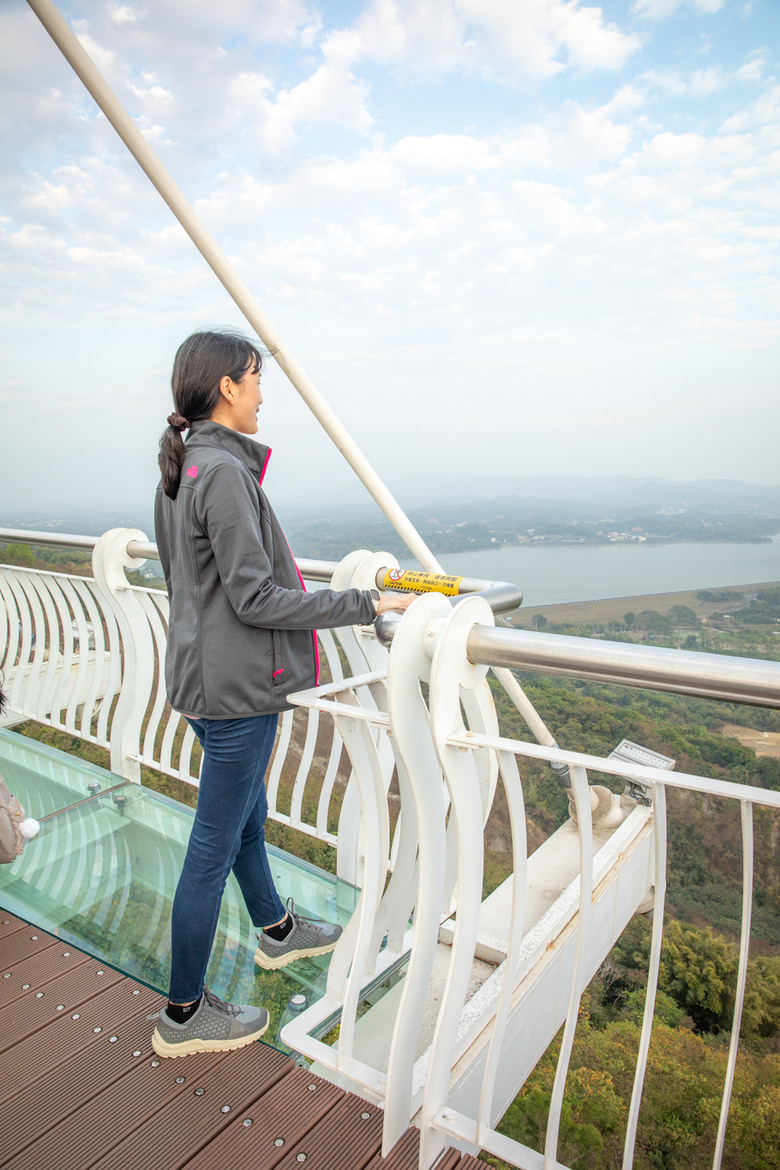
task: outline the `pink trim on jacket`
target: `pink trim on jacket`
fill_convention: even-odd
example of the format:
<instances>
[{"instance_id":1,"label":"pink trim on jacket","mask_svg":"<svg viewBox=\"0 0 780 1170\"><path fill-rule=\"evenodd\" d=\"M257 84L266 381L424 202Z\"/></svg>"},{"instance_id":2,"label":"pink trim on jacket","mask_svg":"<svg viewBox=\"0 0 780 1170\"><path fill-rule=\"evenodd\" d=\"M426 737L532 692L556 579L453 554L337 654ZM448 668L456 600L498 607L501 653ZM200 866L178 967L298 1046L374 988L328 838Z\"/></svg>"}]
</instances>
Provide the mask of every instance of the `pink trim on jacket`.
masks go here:
<instances>
[{"instance_id":1,"label":"pink trim on jacket","mask_svg":"<svg viewBox=\"0 0 780 1170\"><path fill-rule=\"evenodd\" d=\"M315 686L319 684L320 672L321 668L317 634L316 630L312 630L315 659ZM303 591L307 592L305 584L285 534L285 539L292 559ZM259 478L259 485L262 486L263 481L271 454L273 449L268 448L268 453ZM284 668L276 672L271 676L274 677L283 672Z\"/></svg>"},{"instance_id":2,"label":"pink trim on jacket","mask_svg":"<svg viewBox=\"0 0 780 1170\"><path fill-rule=\"evenodd\" d=\"M317 633L316 629L312 631L315 659L315 686L319 685L321 667L318 642ZM285 535L285 539L287 542L303 592L307 592L304 580Z\"/></svg>"},{"instance_id":3,"label":"pink trim on jacket","mask_svg":"<svg viewBox=\"0 0 780 1170\"><path fill-rule=\"evenodd\" d=\"M259 481L259 485L262 486L262 485L268 465L272 452L272 448L268 448L268 452L260 474Z\"/></svg>"}]
</instances>

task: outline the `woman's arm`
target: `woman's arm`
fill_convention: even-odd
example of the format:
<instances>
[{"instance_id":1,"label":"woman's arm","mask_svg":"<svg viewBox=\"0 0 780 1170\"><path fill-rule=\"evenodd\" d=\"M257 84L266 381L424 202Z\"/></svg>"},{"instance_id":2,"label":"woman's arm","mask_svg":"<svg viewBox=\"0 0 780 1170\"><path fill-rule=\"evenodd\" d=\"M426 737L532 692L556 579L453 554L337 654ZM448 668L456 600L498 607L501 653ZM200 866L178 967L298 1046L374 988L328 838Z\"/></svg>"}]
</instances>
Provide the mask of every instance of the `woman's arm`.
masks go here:
<instances>
[{"instance_id":1,"label":"woman's arm","mask_svg":"<svg viewBox=\"0 0 780 1170\"><path fill-rule=\"evenodd\" d=\"M196 511L215 561L221 584L237 616L244 624L265 628L301 629L330 628L355 624L370 624L376 616L377 610L369 592L356 589L337 591L326 589L308 593L296 588L286 588L275 583L271 561L263 544L257 490L249 474L243 474L232 465L221 464L210 471L199 487ZM389 608L404 609L412 601L400 596L382 598L379 603L381 612ZM283 555L293 556L288 550L281 550Z\"/></svg>"}]
</instances>

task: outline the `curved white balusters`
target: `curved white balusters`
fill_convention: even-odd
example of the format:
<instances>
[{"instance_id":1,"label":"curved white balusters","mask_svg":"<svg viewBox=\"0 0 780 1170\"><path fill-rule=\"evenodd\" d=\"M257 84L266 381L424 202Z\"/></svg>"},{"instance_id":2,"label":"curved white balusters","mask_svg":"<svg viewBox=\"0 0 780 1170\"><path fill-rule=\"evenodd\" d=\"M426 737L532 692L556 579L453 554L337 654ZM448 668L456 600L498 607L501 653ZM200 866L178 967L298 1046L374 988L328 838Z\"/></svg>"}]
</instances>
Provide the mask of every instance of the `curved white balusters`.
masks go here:
<instances>
[{"instance_id":1,"label":"curved white balusters","mask_svg":"<svg viewBox=\"0 0 780 1170\"><path fill-rule=\"evenodd\" d=\"M389 827L383 770L369 724L336 715L336 721L352 760L363 811L360 823L363 837L362 850L365 860L361 892L356 909L345 931L346 938L337 948L328 973L327 997L343 1004L338 1047L337 1067L344 1068L352 1061L356 1015L365 974L375 969L377 953L372 950L374 921L384 888L388 870L389 846ZM348 694L343 697L344 701L359 706L356 697ZM344 979L347 964L350 972Z\"/></svg>"},{"instance_id":2,"label":"curved white balusters","mask_svg":"<svg viewBox=\"0 0 780 1170\"><path fill-rule=\"evenodd\" d=\"M71 581L63 577L59 582L63 598L67 602L68 610L72 615L71 629L73 637L75 657L75 674L73 687L68 702L64 720L66 726L79 726L81 736L86 731L89 735L89 726L93 709L84 702L85 693L89 693L90 676L94 677L97 672L91 668L90 655L94 654L95 642L93 625L87 619L87 608L84 601L90 596L87 591L80 593ZM78 714L79 704L82 712L80 720ZM60 610L63 621L68 619Z\"/></svg>"},{"instance_id":3,"label":"curved white balusters","mask_svg":"<svg viewBox=\"0 0 780 1170\"><path fill-rule=\"evenodd\" d=\"M666 792L662 785L653 785L653 808L655 824L654 844L655 852L655 879L653 895L653 924L642 1026L633 1087L627 1122L623 1164L624 1170L629 1170L633 1164L635 1144L642 1090L646 1071L657 991L664 923L666 884L667 825L666 816Z\"/></svg>"},{"instance_id":4,"label":"curved white balusters","mask_svg":"<svg viewBox=\"0 0 780 1170\"><path fill-rule=\"evenodd\" d=\"M552 1092L544 1152L544 1170L557 1170L557 1148L564 1091L577 1022L579 1003L587 982L583 967L583 956L588 938L592 908L593 878L593 836L592 813L587 774L583 767L572 767L570 773L579 830L580 862L580 890L576 948L567 1015Z\"/></svg>"},{"instance_id":5,"label":"curved white balusters","mask_svg":"<svg viewBox=\"0 0 780 1170\"><path fill-rule=\"evenodd\" d=\"M318 800L316 822L316 837L336 845L338 840L337 836L329 831L328 825L330 808L334 787L342 761L345 757L343 742L334 725L330 740L328 758ZM335 638L331 630L325 630L318 633L321 657L325 659L332 681L338 681L344 678Z\"/></svg>"},{"instance_id":6,"label":"curved white balusters","mask_svg":"<svg viewBox=\"0 0 780 1170\"><path fill-rule=\"evenodd\" d=\"M119 731L112 736L113 770L137 780L140 762L193 784L198 784L192 763L199 764L200 754L194 734L180 715L168 706L165 689L164 665L169 607L165 593L128 584L124 571L144 563L127 554L129 542L146 540L144 533L114 529L99 540L93 555L96 579L108 603L108 609L121 632L123 684L114 720ZM332 845L341 844L339 874L358 885L364 848L360 842L359 800L351 815L349 792L343 796L338 837L327 826L344 753L342 740L332 720L315 711L284 713L267 781L269 816ZM358 630L323 631L318 637L332 678L343 679L342 653L352 668L364 674L370 662L386 664L387 654L370 631L366 636ZM380 564L395 564L389 554L372 554L364 551L348 556L334 575L333 588L370 587ZM381 747L387 784L392 770L392 753L384 742ZM384 684L377 683L372 692L384 706ZM301 753L294 775L290 776L295 751ZM347 834L340 831L352 817L352 830ZM324 772L319 760L324 756L327 762Z\"/></svg>"},{"instance_id":7,"label":"curved white balusters","mask_svg":"<svg viewBox=\"0 0 780 1170\"><path fill-rule=\"evenodd\" d=\"M466 725L471 732L498 736L498 720L491 692L486 680L487 671L484 671L479 685L473 690L462 687L460 691L460 700L466 719ZM476 770L476 784L480 799L482 827L486 823L493 803L498 775L498 766L495 753L491 751L472 752L474 766ZM455 822L451 820L448 826L446 871L442 917L448 917L455 910L457 900L454 893L458 877L459 855ZM460 625L454 624L451 629L458 629ZM459 603L458 609L464 605L465 601ZM493 621L492 610L488 620Z\"/></svg>"},{"instance_id":8,"label":"curved white balusters","mask_svg":"<svg viewBox=\"0 0 780 1170\"><path fill-rule=\"evenodd\" d=\"M64 696L64 689L58 685L60 678L69 677L73 659L73 640L70 620L60 627L52 596L57 589L56 581L42 583L39 574L30 574L21 580L33 614L36 627L45 631L43 642L48 648L48 655L37 679L37 718L46 717L50 712L53 723L60 724L60 696Z\"/></svg>"},{"instance_id":9,"label":"curved white balusters","mask_svg":"<svg viewBox=\"0 0 780 1170\"><path fill-rule=\"evenodd\" d=\"M281 813L279 806L279 791L283 765L286 760L292 735L294 711L284 713L280 721L275 750L266 780L267 796L269 808L274 810L275 818L284 823L289 823L289 817Z\"/></svg>"},{"instance_id":10,"label":"curved white balusters","mask_svg":"<svg viewBox=\"0 0 780 1170\"><path fill-rule=\"evenodd\" d=\"M88 741L109 747L109 717L113 699L120 689L121 667L118 632L112 613L106 608L91 578L5 566L0 574L0 609L3 615L3 655L0 662L5 678L10 707L21 715L74 733Z\"/></svg>"},{"instance_id":11,"label":"curved white balusters","mask_svg":"<svg viewBox=\"0 0 780 1170\"><path fill-rule=\"evenodd\" d=\"M430 682L431 663L425 651L431 627L446 620L453 610L441 595L430 594L419 598L406 612L391 647L388 675L388 706L396 751L410 779L409 789L410 805L404 816L404 832L414 835L419 847L412 948L391 1042L387 1076L382 1151L389 1151L407 1127L411 1116L412 1078L419 1029L435 955L443 900L446 853L446 818L447 804L441 772L430 735L428 713L418 681Z\"/></svg>"},{"instance_id":12,"label":"curved white balusters","mask_svg":"<svg viewBox=\"0 0 780 1170\"><path fill-rule=\"evenodd\" d=\"M513 874L512 897L509 920L509 936L506 959L503 965L503 980L481 1089L478 1118L478 1135L480 1139L498 1120L498 1111L494 1105L494 1093L503 1043L513 995L523 939L523 931L527 886L527 829L522 785L515 757L507 752L498 752L498 763L508 808L512 843Z\"/></svg>"},{"instance_id":13,"label":"curved white balusters","mask_svg":"<svg viewBox=\"0 0 780 1170\"><path fill-rule=\"evenodd\" d=\"M470 702L467 696L483 687L488 669L470 664L465 651L468 635L475 624L492 625L494 618L488 603L480 597L467 598L448 613L438 639L430 671L430 725L438 760L445 778L451 807L448 832L454 845L456 920L448 970L431 1046L422 1111L421 1162L430 1166L445 1146L444 1135L429 1125L446 1102L458 1031L472 968L482 897L483 869L483 824L488 795L493 796L495 767L477 767L476 755L492 755L488 752L464 752L446 742L451 733L466 730L461 711L461 695L474 716L491 718L492 704ZM474 730L494 734L498 729L494 711L489 727L477 726Z\"/></svg>"},{"instance_id":14,"label":"curved white balusters","mask_svg":"<svg viewBox=\"0 0 780 1170\"><path fill-rule=\"evenodd\" d=\"M30 583L28 574L11 574L8 581L15 598L21 631L21 643L15 683L12 694L19 696L20 701L14 703L19 709L29 711L33 718L45 718L45 713L41 709L41 679L46 663L47 632L44 624L43 613L37 594ZM50 648L48 652L56 657L56 649ZM24 703L20 700L24 693Z\"/></svg>"},{"instance_id":15,"label":"curved white balusters","mask_svg":"<svg viewBox=\"0 0 780 1170\"><path fill-rule=\"evenodd\" d=\"M362 848L361 809L354 771L343 795L338 824L339 859L338 876L358 886L362 884L365 857ZM388 652L378 643L371 628L348 627L338 631L338 643L346 658L350 674L356 677L372 671L387 671ZM366 550L358 550L345 557L334 572L331 584L334 589L356 588L371 589L376 587L376 573L384 566L397 567L397 561L388 552L372 553ZM392 748L383 731L373 731L387 788L391 781L393 762ZM367 708L387 711L385 682L378 682L361 692L361 704Z\"/></svg>"},{"instance_id":16,"label":"curved white balusters","mask_svg":"<svg viewBox=\"0 0 780 1170\"><path fill-rule=\"evenodd\" d=\"M751 923L752 919L754 849L753 832L753 808L747 800L740 801L743 853L743 887L742 920L739 960L730 1046L713 1165L714 1170L719 1170L722 1160L737 1058L745 994Z\"/></svg>"},{"instance_id":17,"label":"curved white balusters","mask_svg":"<svg viewBox=\"0 0 780 1170\"><path fill-rule=\"evenodd\" d=\"M166 700L164 670L169 604L165 592L128 584L126 571L145 563L127 554L131 541L147 542L141 531L114 529L99 539L93 553L94 579L4 565L0 571L0 668L4 673L10 720L27 717L58 727L110 749L112 771L138 781L141 763L197 786L201 753L192 730ZM268 779L269 816L335 846L339 837L327 827L338 804L345 805L339 782L347 755L332 718L304 712L284 714ZM343 678L343 658L364 673L369 660L386 663L387 653L370 633L324 630L319 636L323 659L333 679ZM368 580L377 563L394 564L392 557L362 551L345 559L335 587L370 587ZM364 850L360 837L359 800L352 831L348 836L341 873L354 883ZM387 783L392 771L392 755L383 747ZM373 688L383 703L384 683ZM297 751L301 757L291 774L291 760ZM357 570L361 580L352 582Z\"/></svg>"},{"instance_id":18,"label":"curved white balusters","mask_svg":"<svg viewBox=\"0 0 780 1170\"><path fill-rule=\"evenodd\" d=\"M95 623L96 667L93 683L97 688L96 700L97 714L96 736L99 743L109 746L111 734L113 730L114 698L120 691L122 680L122 667L121 638L118 625L112 610L106 606L98 591L95 583L91 582L90 587L101 618ZM100 674L100 662L104 664Z\"/></svg>"},{"instance_id":19,"label":"curved white balusters","mask_svg":"<svg viewBox=\"0 0 780 1170\"><path fill-rule=\"evenodd\" d=\"M153 761L157 755L165 759L166 767L171 768L170 751L165 756L155 751L155 745L158 739L167 705L167 698L165 689L164 666L169 609L168 596L162 592L133 587L132 592L145 615L151 636L155 670L152 689L147 707L146 722L142 745L142 757L145 762Z\"/></svg>"}]
</instances>

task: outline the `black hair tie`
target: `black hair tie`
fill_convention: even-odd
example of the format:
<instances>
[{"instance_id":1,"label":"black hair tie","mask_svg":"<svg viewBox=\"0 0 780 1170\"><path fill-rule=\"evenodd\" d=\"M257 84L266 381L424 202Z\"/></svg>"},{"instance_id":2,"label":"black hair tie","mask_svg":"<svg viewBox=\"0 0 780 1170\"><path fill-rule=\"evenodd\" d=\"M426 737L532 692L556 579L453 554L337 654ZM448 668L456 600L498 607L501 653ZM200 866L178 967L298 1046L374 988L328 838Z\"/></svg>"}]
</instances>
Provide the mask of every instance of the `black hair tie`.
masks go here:
<instances>
[{"instance_id":1,"label":"black hair tie","mask_svg":"<svg viewBox=\"0 0 780 1170\"><path fill-rule=\"evenodd\" d=\"M189 429L191 425L189 421L181 415L176 413L173 413L167 417L167 421L170 427L179 432Z\"/></svg>"}]
</instances>

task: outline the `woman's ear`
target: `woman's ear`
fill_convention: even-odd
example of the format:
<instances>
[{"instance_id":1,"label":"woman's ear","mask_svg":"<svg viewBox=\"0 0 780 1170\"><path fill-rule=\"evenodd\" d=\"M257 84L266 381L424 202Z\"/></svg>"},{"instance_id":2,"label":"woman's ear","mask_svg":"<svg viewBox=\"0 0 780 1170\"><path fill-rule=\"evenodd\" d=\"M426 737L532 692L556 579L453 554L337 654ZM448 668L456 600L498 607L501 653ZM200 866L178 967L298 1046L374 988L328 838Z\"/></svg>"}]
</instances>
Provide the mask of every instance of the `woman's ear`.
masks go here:
<instances>
[{"instance_id":1,"label":"woman's ear","mask_svg":"<svg viewBox=\"0 0 780 1170\"><path fill-rule=\"evenodd\" d=\"M222 396L232 403L234 395L233 388L234 384L230 376L226 375L220 379L219 387Z\"/></svg>"}]
</instances>

